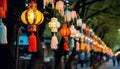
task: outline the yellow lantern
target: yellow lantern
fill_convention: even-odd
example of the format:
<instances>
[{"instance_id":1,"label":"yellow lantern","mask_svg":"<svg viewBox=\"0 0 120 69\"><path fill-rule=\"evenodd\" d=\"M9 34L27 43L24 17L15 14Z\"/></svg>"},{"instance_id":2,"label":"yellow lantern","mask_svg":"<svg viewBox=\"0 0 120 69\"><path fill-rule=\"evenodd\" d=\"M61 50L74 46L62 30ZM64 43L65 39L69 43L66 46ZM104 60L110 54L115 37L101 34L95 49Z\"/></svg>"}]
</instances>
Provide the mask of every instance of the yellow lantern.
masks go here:
<instances>
[{"instance_id":1,"label":"yellow lantern","mask_svg":"<svg viewBox=\"0 0 120 69\"><path fill-rule=\"evenodd\" d=\"M37 9L37 4L35 2L31 1L28 6L28 9L24 11L21 15L21 19L24 24L29 25L28 28L28 29L32 29L35 30L36 28L37 27L33 25L38 25L42 23L44 19L44 17L42 13L38 10Z\"/></svg>"}]
</instances>

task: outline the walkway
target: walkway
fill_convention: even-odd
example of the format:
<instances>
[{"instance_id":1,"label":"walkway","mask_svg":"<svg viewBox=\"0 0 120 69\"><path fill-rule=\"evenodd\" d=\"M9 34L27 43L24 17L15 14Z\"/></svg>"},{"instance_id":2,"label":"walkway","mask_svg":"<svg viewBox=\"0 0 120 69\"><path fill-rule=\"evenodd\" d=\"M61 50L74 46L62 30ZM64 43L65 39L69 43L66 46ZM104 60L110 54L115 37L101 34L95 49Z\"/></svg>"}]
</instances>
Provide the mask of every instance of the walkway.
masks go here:
<instances>
[{"instance_id":1,"label":"walkway","mask_svg":"<svg viewBox=\"0 0 120 69\"><path fill-rule=\"evenodd\" d=\"M103 65L98 68L101 69L120 69L120 66L117 65L117 62L115 66L113 66L113 63L111 59L110 61L106 62L108 63L102 64Z\"/></svg>"},{"instance_id":2,"label":"walkway","mask_svg":"<svg viewBox=\"0 0 120 69\"><path fill-rule=\"evenodd\" d=\"M101 65L98 69L120 69L120 65L119 67L116 62L116 66L113 66L113 64L112 60L109 60L109 61ZM77 66L77 69L92 69L87 67L80 68L79 63Z\"/></svg>"}]
</instances>

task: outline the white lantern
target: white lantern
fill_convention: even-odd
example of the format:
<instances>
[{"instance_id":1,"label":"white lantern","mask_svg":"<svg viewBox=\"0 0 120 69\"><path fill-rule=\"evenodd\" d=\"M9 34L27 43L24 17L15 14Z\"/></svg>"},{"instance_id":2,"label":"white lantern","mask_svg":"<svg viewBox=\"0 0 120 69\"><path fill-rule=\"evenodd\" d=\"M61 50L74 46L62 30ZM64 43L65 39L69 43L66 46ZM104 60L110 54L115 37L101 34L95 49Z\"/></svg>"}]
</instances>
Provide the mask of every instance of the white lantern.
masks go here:
<instances>
[{"instance_id":1,"label":"white lantern","mask_svg":"<svg viewBox=\"0 0 120 69\"><path fill-rule=\"evenodd\" d=\"M58 22L57 18L54 17L50 19L52 20L49 22L49 26L51 30L51 32L57 32L57 31L60 26L60 22Z\"/></svg>"},{"instance_id":2,"label":"white lantern","mask_svg":"<svg viewBox=\"0 0 120 69\"><path fill-rule=\"evenodd\" d=\"M71 11L71 15L70 13L72 19L75 20L73 19L77 18L77 16L76 11Z\"/></svg>"},{"instance_id":3,"label":"white lantern","mask_svg":"<svg viewBox=\"0 0 120 69\"><path fill-rule=\"evenodd\" d=\"M52 4L52 9L54 9L54 0L43 0L43 6L44 4L43 8L45 9L45 8L48 4Z\"/></svg>"},{"instance_id":4,"label":"white lantern","mask_svg":"<svg viewBox=\"0 0 120 69\"><path fill-rule=\"evenodd\" d=\"M82 19L77 19L77 26L80 26L81 28L82 24Z\"/></svg>"},{"instance_id":5,"label":"white lantern","mask_svg":"<svg viewBox=\"0 0 120 69\"><path fill-rule=\"evenodd\" d=\"M70 37L73 37L74 38L76 34L76 30L73 24L72 26L71 24L70 28L71 34L70 32Z\"/></svg>"},{"instance_id":6,"label":"white lantern","mask_svg":"<svg viewBox=\"0 0 120 69\"><path fill-rule=\"evenodd\" d=\"M2 22L2 20L0 20L0 44L7 44L8 43L7 38L7 28Z\"/></svg>"},{"instance_id":7,"label":"white lantern","mask_svg":"<svg viewBox=\"0 0 120 69\"><path fill-rule=\"evenodd\" d=\"M76 31L75 39L78 40L79 40L79 39L81 36L81 34L79 30Z\"/></svg>"},{"instance_id":8,"label":"white lantern","mask_svg":"<svg viewBox=\"0 0 120 69\"><path fill-rule=\"evenodd\" d=\"M72 13L68 10L66 10L65 13L64 18L65 22L70 22L71 20L72 19L70 14Z\"/></svg>"},{"instance_id":9,"label":"white lantern","mask_svg":"<svg viewBox=\"0 0 120 69\"><path fill-rule=\"evenodd\" d=\"M64 17L64 2L60 0L56 2L56 10L58 10L62 17L63 15Z\"/></svg>"}]
</instances>

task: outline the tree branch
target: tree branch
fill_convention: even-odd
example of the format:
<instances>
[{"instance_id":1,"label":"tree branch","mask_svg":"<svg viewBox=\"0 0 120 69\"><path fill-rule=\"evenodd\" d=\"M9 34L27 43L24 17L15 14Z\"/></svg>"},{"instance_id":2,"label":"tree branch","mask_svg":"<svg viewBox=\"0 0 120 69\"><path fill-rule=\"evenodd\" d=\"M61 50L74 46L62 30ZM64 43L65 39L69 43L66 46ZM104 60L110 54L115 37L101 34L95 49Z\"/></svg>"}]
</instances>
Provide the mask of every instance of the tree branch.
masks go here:
<instances>
[{"instance_id":1,"label":"tree branch","mask_svg":"<svg viewBox=\"0 0 120 69\"><path fill-rule=\"evenodd\" d=\"M120 16L119 14L115 14L109 11L109 12L106 10L111 9L114 7L116 7L120 6L120 5L113 5L115 6L110 6L103 9L99 11L98 10L90 9L88 10L97 11L87 17L86 16L86 20L89 18L94 16L103 12L106 13L113 14L119 16Z\"/></svg>"}]
</instances>

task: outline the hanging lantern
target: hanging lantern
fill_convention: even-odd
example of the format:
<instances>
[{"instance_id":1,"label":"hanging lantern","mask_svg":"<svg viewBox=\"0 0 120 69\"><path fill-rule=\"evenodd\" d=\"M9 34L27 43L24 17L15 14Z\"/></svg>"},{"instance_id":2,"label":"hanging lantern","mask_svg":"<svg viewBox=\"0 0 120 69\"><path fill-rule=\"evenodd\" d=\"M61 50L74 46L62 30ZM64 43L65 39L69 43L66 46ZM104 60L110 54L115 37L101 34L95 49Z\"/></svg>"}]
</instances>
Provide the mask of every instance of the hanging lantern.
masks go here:
<instances>
[{"instance_id":1,"label":"hanging lantern","mask_svg":"<svg viewBox=\"0 0 120 69\"><path fill-rule=\"evenodd\" d=\"M36 30L36 25L38 25L42 23L44 19L44 17L42 13L38 10L37 9L37 4L35 2L31 1L28 6L28 9L24 11L21 15L21 19L24 24L28 25L28 31L31 32L35 32Z\"/></svg>"},{"instance_id":2,"label":"hanging lantern","mask_svg":"<svg viewBox=\"0 0 120 69\"><path fill-rule=\"evenodd\" d=\"M51 49L55 50L59 47L57 47L58 45L58 41L56 35L55 37L55 32L54 35L52 37L50 47L51 45Z\"/></svg>"},{"instance_id":3,"label":"hanging lantern","mask_svg":"<svg viewBox=\"0 0 120 69\"><path fill-rule=\"evenodd\" d=\"M86 46L85 42L82 41L81 44L80 49L83 51L85 51L85 44Z\"/></svg>"},{"instance_id":4,"label":"hanging lantern","mask_svg":"<svg viewBox=\"0 0 120 69\"><path fill-rule=\"evenodd\" d=\"M73 19L77 18L77 16L76 11L71 11L71 13L70 14L72 19L75 20Z\"/></svg>"},{"instance_id":5,"label":"hanging lantern","mask_svg":"<svg viewBox=\"0 0 120 69\"><path fill-rule=\"evenodd\" d=\"M73 24L72 26L71 24L70 29L70 37L74 38L76 34L76 30Z\"/></svg>"},{"instance_id":6,"label":"hanging lantern","mask_svg":"<svg viewBox=\"0 0 120 69\"><path fill-rule=\"evenodd\" d=\"M84 30L86 36L87 36L91 35L89 33L89 28L87 26Z\"/></svg>"},{"instance_id":7,"label":"hanging lantern","mask_svg":"<svg viewBox=\"0 0 120 69\"><path fill-rule=\"evenodd\" d=\"M7 0L0 0L0 18L6 18L7 5Z\"/></svg>"},{"instance_id":8,"label":"hanging lantern","mask_svg":"<svg viewBox=\"0 0 120 69\"><path fill-rule=\"evenodd\" d=\"M48 4L52 4L52 9L54 9L54 0L43 0L43 6L44 4L43 8L45 9L45 8Z\"/></svg>"},{"instance_id":9,"label":"hanging lantern","mask_svg":"<svg viewBox=\"0 0 120 69\"><path fill-rule=\"evenodd\" d=\"M7 44L8 43L7 40L7 29L5 25L3 24L1 20L0 21L0 44Z\"/></svg>"},{"instance_id":10,"label":"hanging lantern","mask_svg":"<svg viewBox=\"0 0 120 69\"><path fill-rule=\"evenodd\" d=\"M62 26L62 28L60 30L60 35L63 37L68 37L70 34L70 29L66 26L68 25L64 23Z\"/></svg>"},{"instance_id":11,"label":"hanging lantern","mask_svg":"<svg viewBox=\"0 0 120 69\"><path fill-rule=\"evenodd\" d=\"M76 51L79 51L80 49L79 41L76 41Z\"/></svg>"},{"instance_id":12,"label":"hanging lantern","mask_svg":"<svg viewBox=\"0 0 120 69\"><path fill-rule=\"evenodd\" d=\"M37 47L36 49L37 46L36 45L37 41L36 43L36 37L33 32L36 32L36 25L38 25L42 23L44 19L44 18L43 14L39 11L37 9L37 4L33 1L31 1L28 5L28 9L24 11L21 15L21 19L24 24L28 25L28 32L31 32L33 34L29 36L28 39L29 44L28 47L28 51L31 52L37 52Z\"/></svg>"},{"instance_id":13,"label":"hanging lantern","mask_svg":"<svg viewBox=\"0 0 120 69\"><path fill-rule=\"evenodd\" d=\"M62 17L63 15L64 17L64 2L60 0L56 2L56 10L58 10Z\"/></svg>"},{"instance_id":14,"label":"hanging lantern","mask_svg":"<svg viewBox=\"0 0 120 69\"><path fill-rule=\"evenodd\" d=\"M86 24L84 23L82 23L82 29L85 29L86 28Z\"/></svg>"},{"instance_id":15,"label":"hanging lantern","mask_svg":"<svg viewBox=\"0 0 120 69\"><path fill-rule=\"evenodd\" d=\"M81 35L80 31L78 29L76 32L75 39L78 40L80 39Z\"/></svg>"},{"instance_id":16,"label":"hanging lantern","mask_svg":"<svg viewBox=\"0 0 120 69\"><path fill-rule=\"evenodd\" d=\"M28 51L31 52L37 52L37 49L36 38L33 32L28 38L28 45L29 43L28 47Z\"/></svg>"},{"instance_id":17,"label":"hanging lantern","mask_svg":"<svg viewBox=\"0 0 120 69\"><path fill-rule=\"evenodd\" d=\"M54 17L50 19L52 20L49 22L49 26L51 30L51 32L57 32L57 30L60 26L60 24L57 19L57 18Z\"/></svg>"},{"instance_id":18,"label":"hanging lantern","mask_svg":"<svg viewBox=\"0 0 120 69\"><path fill-rule=\"evenodd\" d=\"M80 19L77 19L77 26L81 27L82 25L82 19L78 18Z\"/></svg>"},{"instance_id":19,"label":"hanging lantern","mask_svg":"<svg viewBox=\"0 0 120 69\"><path fill-rule=\"evenodd\" d=\"M71 12L67 9L65 12L64 17L64 21L69 23L71 20L72 19L70 14Z\"/></svg>"}]
</instances>

